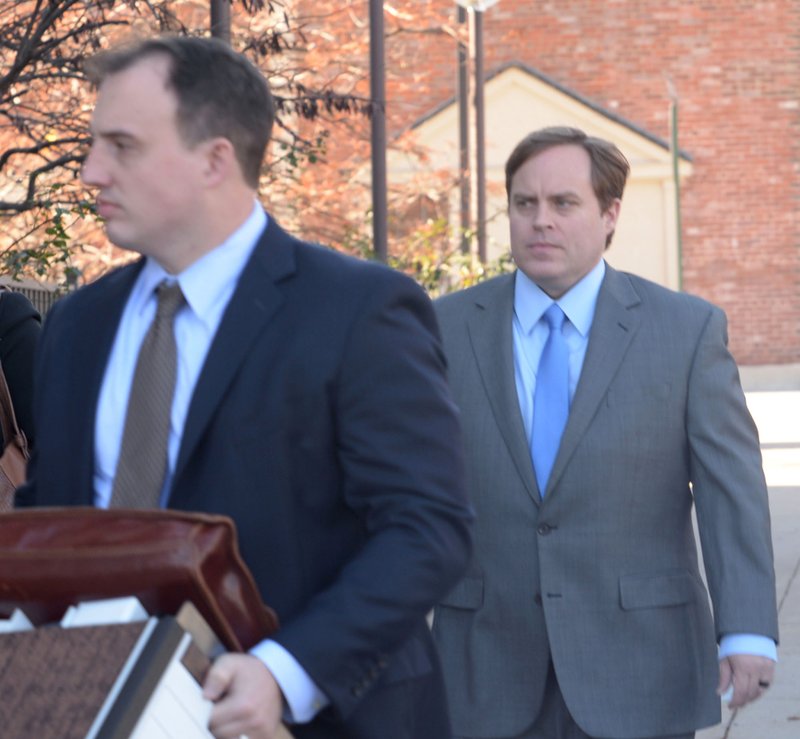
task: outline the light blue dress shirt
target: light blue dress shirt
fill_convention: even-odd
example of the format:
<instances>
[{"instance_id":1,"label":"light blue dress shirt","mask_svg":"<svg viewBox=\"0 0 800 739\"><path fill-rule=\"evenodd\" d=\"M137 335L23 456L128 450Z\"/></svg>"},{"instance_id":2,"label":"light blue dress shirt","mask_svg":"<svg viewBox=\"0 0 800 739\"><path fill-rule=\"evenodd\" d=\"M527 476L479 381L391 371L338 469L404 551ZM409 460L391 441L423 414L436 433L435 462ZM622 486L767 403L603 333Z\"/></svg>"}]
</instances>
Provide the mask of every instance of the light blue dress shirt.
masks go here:
<instances>
[{"instance_id":1,"label":"light blue dress shirt","mask_svg":"<svg viewBox=\"0 0 800 739\"><path fill-rule=\"evenodd\" d=\"M156 303L154 289L163 280L179 282L188 305L177 314L174 326L178 355L176 384L172 407L168 447L168 469L161 497L161 506L166 506L190 401L202 366L242 271L267 223L267 215L256 202L250 216L228 239L177 275L170 275L155 260L148 258L140 273L124 308L101 388L95 422L94 500L96 507L108 508L121 445L128 399L140 346L155 315ZM328 701L295 659L278 643L266 639L250 651L267 665L280 686L289 708L289 719L298 722L309 721Z\"/></svg>"},{"instance_id":2,"label":"light blue dress shirt","mask_svg":"<svg viewBox=\"0 0 800 739\"><path fill-rule=\"evenodd\" d=\"M553 302L557 302L567 317L563 330L564 337L569 349L569 380L570 402L574 396L582 369L599 292L605 273L605 263L602 259L592 270L566 293L555 301L518 269L515 276L513 330L514 363L516 388L526 434L530 445L536 373L549 330L543 317L546 310ZM773 640L762 635L748 634L726 634L720 639L719 659L736 654L751 654L767 657L777 662L777 649Z\"/></svg>"},{"instance_id":3,"label":"light blue dress shirt","mask_svg":"<svg viewBox=\"0 0 800 739\"><path fill-rule=\"evenodd\" d=\"M515 273L513 336L515 377L518 398L527 436L530 442L533 417L533 402L537 369L548 335L549 329L543 317L545 312L553 302L557 302L567 317L563 327L563 335L569 350L569 396L572 401L579 380L587 347L597 299L605 272L605 262L601 260L597 266L558 300L554 301L520 270Z\"/></svg>"}]
</instances>

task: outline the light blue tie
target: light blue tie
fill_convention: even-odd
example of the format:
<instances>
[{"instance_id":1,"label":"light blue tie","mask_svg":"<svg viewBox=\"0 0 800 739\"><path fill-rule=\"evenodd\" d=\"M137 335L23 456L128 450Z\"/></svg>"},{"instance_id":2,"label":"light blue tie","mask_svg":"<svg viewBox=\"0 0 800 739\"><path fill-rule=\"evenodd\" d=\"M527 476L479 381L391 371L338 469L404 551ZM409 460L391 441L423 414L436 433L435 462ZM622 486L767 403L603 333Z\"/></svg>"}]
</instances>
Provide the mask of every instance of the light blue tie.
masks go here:
<instances>
[{"instance_id":1,"label":"light blue tie","mask_svg":"<svg viewBox=\"0 0 800 739\"><path fill-rule=\"evenodd\" d=\"M562 328L565 316L560 307L554 302L543 315L549 326L549 335L538 366L534 396L534 411L531 444L531 453L540 493L543 497L558 450L569 412L569 379L568 348L562 333Z\"/></svg>"}]
</instances>

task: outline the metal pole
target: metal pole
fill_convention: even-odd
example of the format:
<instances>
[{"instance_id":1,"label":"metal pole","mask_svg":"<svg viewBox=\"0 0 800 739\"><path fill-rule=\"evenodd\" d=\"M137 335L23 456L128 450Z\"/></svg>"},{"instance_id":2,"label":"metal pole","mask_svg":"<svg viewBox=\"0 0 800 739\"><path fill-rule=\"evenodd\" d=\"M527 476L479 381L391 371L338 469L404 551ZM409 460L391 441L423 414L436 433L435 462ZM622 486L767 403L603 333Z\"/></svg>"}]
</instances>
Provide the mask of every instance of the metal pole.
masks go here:
<instances>
[{"instance_id":1,"label":"metal pole","mask_svg":"<svg viewBox=\"0 0 800 739\"><path fill-rule=\"evenodd\" d=\"M373 225L373 246L376 258L385 262L388 255L387 222L387 177L386 154L386 123L384 29L383 0L369 0L370 36L370 83L372 107L371 130Z\"/></svg>"},{"instance_id":2,"label":"metal pole","mask_svg":"<svg viewBox=\"0 0 800 739\"><path fill-rule=\"evenodd\" d=\"M469 253L470 247L469 233L470 229L470 173L469 150L469 58L467 44L459 39L457 51L457 92L459 127L459 182L460 204L460 236L462 253ZM463 7L457 6L457 23L462 26L467 20L467 12Z\"/></svg>"},{"instance_id":3,"label":"metal pole","mask_svg":"<svg viewBox=\"0 0 800 739\"><path fill-rule=\"evenodd\" d=\"M682 225L680 191L679 160L678 137L678 101L676 96L671 103L671 144L672 164L675 193L675 209L678 267L678 289L683 290L683 260L682 237Z\"/></svg>"},{"instance_id":4,"label":"metal pole","mask_svg":"<svg viewBox=\"0 0 800 739\"><path fill-rule=\"evenodd\" d=\"M672 80L667 76L666 81L668 93L670 100L669 116L670 124L670 148L673 180L675 195L675 217L677 252L677 275L678 289L683 290L683 262L681 206L680 195L678 116L678 95Z\"/></svg>"},{"instance_id":5,"label":"metal pole","mask_svg":"<svg viewBox=\"0 0 800 739\"><path fill-rule=\"evenodd\" d=\"M230 0L210 0L210 28L212 37L218 38L230 44L231 36L231 25Z\"/></svg>"},{"instance_id":6,"label":"metal pole","mask_svg":"<svg viewBox=\"0 0 800 739\"><path fill-rule=\"evenodd\" d=\"M483 36L483 11L474 10L472 14L474 21L475 71L475 104L476 126L476 181L478 257L483 264L487 261L486 229L485 176L485 146L484 71Z\"/></svg>"}]
</instances>

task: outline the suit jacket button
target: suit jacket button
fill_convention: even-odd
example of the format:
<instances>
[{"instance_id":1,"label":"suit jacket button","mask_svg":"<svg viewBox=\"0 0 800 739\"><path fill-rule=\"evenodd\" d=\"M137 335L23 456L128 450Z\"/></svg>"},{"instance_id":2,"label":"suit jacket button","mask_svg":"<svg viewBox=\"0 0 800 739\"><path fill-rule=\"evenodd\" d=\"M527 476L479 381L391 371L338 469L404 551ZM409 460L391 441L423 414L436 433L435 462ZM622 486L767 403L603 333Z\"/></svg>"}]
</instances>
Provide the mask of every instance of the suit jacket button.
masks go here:
<instances>
[{"instance_id":1,"label":"suit jacket button","mask_svg":"<svg viewBox=\"0 0 800 739\"><path fill-rule=\"evenodd\" d=\"M544 523L538 526L537 531L540 535L548 535L552 531L552 527L548 524Z\"/></svg>"},{"instance_id":2,"label":"suit jacket button","mask_svg":"<svg viewBox=\"0 0 800 739\"><path fill-rule=\"evenodd\" d=\"M535 603L540 606L542 605L542 598L541 594L537 592L534 598Z\"/></svg>"}]
</instances>

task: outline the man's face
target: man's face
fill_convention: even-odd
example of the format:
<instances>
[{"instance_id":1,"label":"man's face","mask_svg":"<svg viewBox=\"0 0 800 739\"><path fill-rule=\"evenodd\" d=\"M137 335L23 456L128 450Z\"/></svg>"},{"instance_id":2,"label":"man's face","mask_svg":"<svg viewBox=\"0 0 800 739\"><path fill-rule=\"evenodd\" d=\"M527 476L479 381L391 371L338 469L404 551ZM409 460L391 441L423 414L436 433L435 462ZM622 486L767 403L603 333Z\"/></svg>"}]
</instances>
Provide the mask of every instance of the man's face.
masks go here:
<instances>
[{"instance_id":1,"label":"man's face","mask_svg":"<svg viewBox=\"0 0 800 739\"><path fill-rule=\"evenodd\" d=\"M109 238L120 247L158 258L182 247L186 240L192 238L205 159L203 145L191 149L182 141L176 126L177 101L173 93L165 87L168 65L166 57L155 56L145 58L127 69L108 76L100 86L92 121L93 143L83 169L83 180L87 185L97 188L97 211L104 219Z\"/></svg>"},{"instance_id":2,"label":"man's face","mask_svg":"<svg viewBox=\"0 0 800 739\"><path fill-rule=\"evenodd\" d=\"M528 159L512 177L509 205L511 252L517 267L551 297L558 298L584 277L602 258L608 234L614 231L621 203L618 199L603 213L591 184L591 162L588 154L581 146L569 144L551 147Z\"/></svg>"}]
</instances>

